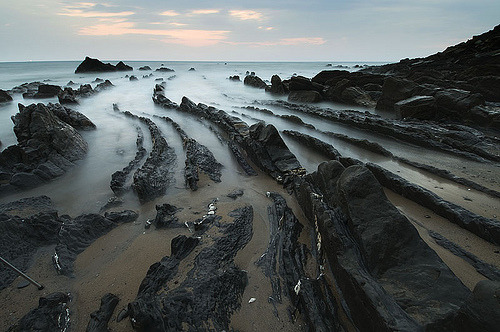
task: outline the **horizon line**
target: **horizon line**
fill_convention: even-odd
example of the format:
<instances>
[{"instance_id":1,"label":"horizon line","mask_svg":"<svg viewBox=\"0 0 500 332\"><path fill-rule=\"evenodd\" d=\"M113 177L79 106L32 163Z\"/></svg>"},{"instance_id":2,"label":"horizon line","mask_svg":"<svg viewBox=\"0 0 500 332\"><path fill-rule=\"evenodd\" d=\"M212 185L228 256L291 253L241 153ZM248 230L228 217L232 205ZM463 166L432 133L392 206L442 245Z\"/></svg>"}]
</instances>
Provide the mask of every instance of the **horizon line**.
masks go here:
<instances>
[{"instance_id":1,"label":"horizon line","mask_svg":"<svg viewBox=\"0 0 500 332\"><path fill-rule=\"evenodd\" d=\"M105 59L93 58L103 62L117 62L121 61L126 62L190 62L224 63L242 63L246 62L261 63L321 63L323 62L328 63L357 63L361 62L380 63L389 63L398 62L401 60L144 60L116 59ZM0 63L19 63L42 62L81 62L85 60L0 60Z\"/></svg>"}]
</instances>

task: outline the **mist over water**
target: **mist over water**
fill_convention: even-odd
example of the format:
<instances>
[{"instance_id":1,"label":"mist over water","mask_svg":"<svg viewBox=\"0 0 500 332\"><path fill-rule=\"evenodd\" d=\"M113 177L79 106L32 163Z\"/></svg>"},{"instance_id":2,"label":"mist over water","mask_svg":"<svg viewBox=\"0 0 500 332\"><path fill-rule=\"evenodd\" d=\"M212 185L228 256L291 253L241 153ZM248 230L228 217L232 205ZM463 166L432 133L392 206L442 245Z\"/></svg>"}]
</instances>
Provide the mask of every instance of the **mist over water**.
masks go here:
<instances>
[{"instance_id":1,"label":"mist over water","mask_svg":"<svg viewBox=\"0 0 500 332\"><path fill-rule=\"evenodd\" d=\"M203 103L224 110L230 114L233 110L240 112L244 106L251 105L256 101L265 101L277 98L260 89L244 86L242 82L229 81L228 76L239 75L242 81L247 71L254 72L263 79L269 81L272 75L277 74L284 80L296 74L311 78L323 69L332 69L324 63L299 63L195 62L126 62L134 67L134 71L124 72L81 74L73 73L80 62L28 62L24 63L0 63L0 89L9 90L24 83L35 82L65 86L72 80L75 88L82 84L91 84L93 88L99 83L91 83L97 78L109 80L116 86L88 98L81 99L79 105L70 107L86 115L96 124L97 130L81 132L89 144L89 151L86 157L64 175L40 187L4 198L0 201L43 194L49 195L61 212L74 214L97 211L112 194L109 185L112 173L123 168L135 156L136 126L140 126L145 137L144 142L146 149L150 150L151 144L148 128L140 123L113 111L113 104L117 104L122 111L127 110L139 116L148 115L158 126L169 143L177 153L176 184L170 191L183 189L184 152L178 134L169 123L152 115L170 117L182 127L188 135L207 146L224 166L223 181L229 185L237 183L238 167L227 147L221 143L202 120L155 106L152 101L152 91L158 79L163 78L166 82L165 96L179 104L184 95L197 103ZM37 99L24 99L21 94L13 94L13 102L0 105L0 131L1 149L16 143L11 117L18 112L18 104L58 102L57 98ZM310 172L318 160L309 163L309 155L297 154ZM155 72L158 67L169 67L176 72ZM138 71L140 66L150 66L153 71ZM127 76L134 75L140 80L131 82ZM249 124L256 122L242 116ZM355 64L343 63L342 65L351 67ZM293 129L282 124L284 129ZM142 78L152 73L152 77Z\"/></svg>"},{"instance_id":2,"label":"mist over water","mask_svg":"<svg viewBox=\"0 0 500 332\"><path fill-rule=\"evenodd\" d=\"M112 174L126 166L135 157L138 125L143 131L145 149L151 151L151 141L148 128L140 121L128 118L113 110L113 104L117 104L121 111L129 111L138 116L146 116L153 120L177 155L175 174L176 183L168 189L167 195L185 191L183 174L185 154L180 137L171 124L160 118L166 116L176 121L188 135L209 148L219 162L223 164L222 181L229 188L236 188L242 179L240 168L226 145L219 141L205 120L183 113L156 106L152 100L153 88L161 77L166 83L165 96L179 105L184 95L194 102L216 107L240 118L250 125L260 120L274 124L278 130L296 130L320 139L331 144L344 156L352 157L365 162L377 163L395 172L403 170L402 174L431 190L435 190L442 180L428 179L429 175L418 172L391 160L317 131L275 116L245 108L251 106L271 109L275 115L293 114L320 130L344 134L354 138L377 142L394 154L406 158L439 162L443 165L461 163L481 167L478 163L462 160L458 161L456 157L434 151L424 151L418 147L376 134L293 111L274 105L268 106L270 101L287 98L272 95L261 89L246 86L241 82L229 81L228 76L239 75L242 81L247 71L252 72L269 83L272 75L277 74L284 80L296 74L311 78L324 69L354 70L355 63L333 63L333 68L324 63L176 62L127 62L135 71L123 72L82 74L73 73L80 62L35 62L29 63L0 63L0 89L8 90L23 83L38 81L63 86L72 80L76 89L82 84L91 84L93 88L99 83L91 83L97 78L111 81L115 87L98 93L91 97L80 99L80 104L70 107L84 114L96 124L97 130L81 132L89 145L89 153L64 175L36 188L1 198L0 202L37 195L49 195L61 212L73 215L98 211L113 194L109 186ZM0 150L17 143L10 117L18 112L18 104L58 102L57 98L39 99L23 99L22 94L13 94L14 101L0 105ZM283 139L309 173L314 171L325 158L284 135ZM337 110L352 109L374 113L376 110L324 102L317 105ZM132 208L141 207L132 193L126 196L126 204ZM158 67L169 67L175 72L155 72ZM153 71L139 71L140 66L150 66ZM130 81L127 76L134 75L140 80ZM453 189L458 192L467 190L453 185ZM338 64L349 68L335 68ZM142 78L152 73L152 77Z\"/></svg>"}]
</instances>

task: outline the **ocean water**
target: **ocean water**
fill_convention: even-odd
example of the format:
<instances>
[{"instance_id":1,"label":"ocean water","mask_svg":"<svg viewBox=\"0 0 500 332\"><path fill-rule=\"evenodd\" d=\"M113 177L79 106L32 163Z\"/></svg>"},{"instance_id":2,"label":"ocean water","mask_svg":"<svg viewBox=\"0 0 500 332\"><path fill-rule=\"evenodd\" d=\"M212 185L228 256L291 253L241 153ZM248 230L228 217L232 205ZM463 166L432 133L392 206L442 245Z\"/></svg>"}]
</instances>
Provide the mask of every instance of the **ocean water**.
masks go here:
<instances>
[{"instance_id":1,"label":"ocean water","mask_svg":"<svg viewBox=\"0 0 500 332\"><path fill-rule=\"evenodd\" d=\"M73 73L80 61L63 62L38 62L0 63L0 89L7 90L24 83L37 81L64 86L70 81L74 81L76 89L80 84L91 84L94 88L98 83L92 83L96 78L109 79L116 87L82 100L80 104L72 107L90 118L97 126L97 130L82 132L89 145L88 156L65 175L35 189L0 199L2 201L40 194L48 194L64 212L71 213L95 212L110 196L109 182L112 173L126 166L135 155L136 125L141 126L145 135L146 148L151 147L147 128L113 111L112 104L118 104L121 110L127 110L138 115L151 115L168 116L177 121L189 135L208 147L225 166L225 181L237 180L234 174L238 167L227 149L206 126L200 125L199 120L186 115L166 111L152 103L152 91L159 77L166 81L166 97L179 104L184 95L197 103L202 103L222 109L229 113L234 112L250 124L256 121L244 107L282 97L273 96L263 90L245 86L242 82L229 81L228 76L239 75L242 80L247 71L254 72L265 81L269 81L272 75L277 74L284 80L296 75L312 77L324 69L338 69L321 62L282 63L218 62L125 62L135 69L130 72L79 74ZM21 94L13 94L13 102L0 105L0 150L17 143L10 117L18 112L18 104L58 102L57 97L45 99L24 99ZM169 143L175 148L180 160L176 175L178 183L182 183L183 154L180 139L171 126L165 122L155 119ZM311 153L298 154L298 158L312 172L320 160ZM262 119L275 122L279 129L300 129L275 117ZM333 66L341 65L347 70L358 70L353 68L356 63L333 63ZM176 72L154 72L161 66L171 68ZM152 71L138 71L139 66L151 66ZM125 75L135 75L140 80L131 82ZM326 104L330 107L345 108L344 105ZM286 141L293 147L297 147L293 141ZM148 78L142 77L151 73L155 76ZM285 112L275 108L276 113Z\"/></svg>"},{"instance_id":2,"label":"ocean water","mask_svg":"<svg viewBox=\"0 0 500 332\"><path fill-rule=\"evenodd\" d=\"M81 99L80 104L71 107L84 114L96 124L97 130L81 132L89 144L89 151L86 157L64 175L34 189L7 196L0 194L0 203L34 195L49 195L61 212L73 215L90 212L97 212L113 194L109 186L112 173L123 168L134 158L136 150L137 126L141 127L145 137L145 146L148 151L152 148L148 129L140 122L127 118L113 110L113 104L117 104L122 111L127 110L135 114L148 116L157 124L170 145L175 149L178 161L175 171L176 185L169 189L167 195L185 192L183 176L184 160L183 146L178 134L170 124L154 116L168 116L178 123L190 136L208 147L223 165L223 183L228 187L236 187L242 179L240 169L226 145L221 143L204 121L186 114L156 106L152 100L153 89L159 77L166 81L165 96L178 104L184 95L196 103L203 103L223 110L239 117L250 125L260 120L275 125L278 130L296 130L320 139L333 145L342 155L363 161L376 163L405 177L432 191L449 185L453 192L468 194L464 189L410 168L395 161L367 151L349 143L325 135L316 130L271 115L245 108L251 106L271 109L276 115L293 114L320 130L334 132L379 143L395 155L419 162L424 162L442 169L448 169L454 165L463 165L488 172L487 166L444 153L427 150L380 135L341 124L323 120L274 105L269 105L269 101L287 98L272 95L261 89L246 86L241 82L229 81L228 76L239 75L242 80L247 72L254 72L265 81L269 81L272 75L277 74L284 80L294 75L312 77L323 70L334 69L357 70L354 66L359 63L334 63L329 68L325 62L275 62L271 63L231 62L125 62L133 67L135 71L107 73L74 74L79 61L69 62L0 63L0 89L9 90L22 83L38 81L64 86L70 81L74 81L76 89L80 84L98 85L92 82L97 78L109 79L115 86L88 98ZM10 117L18 112L18 104L58 102L57 97L45 99L24 99L21 94L13 94L14 102L0 104L0 151L17 142ZM325 158L287 137L282 136L288 146L308 172L314 171ZM354 109L376 113L376 110L324 102L316 105L338 110ZM141 208L132 193L127 203L130 208ZM176 72L154 72L163 65ZM138 71L139 66L151 66L153 71ZM131 82L126 75L135 75L140 80ZM360 63L375 66L381 63ZM142 78L152 72L154 77Z\"/></svg>"}]
</instances>

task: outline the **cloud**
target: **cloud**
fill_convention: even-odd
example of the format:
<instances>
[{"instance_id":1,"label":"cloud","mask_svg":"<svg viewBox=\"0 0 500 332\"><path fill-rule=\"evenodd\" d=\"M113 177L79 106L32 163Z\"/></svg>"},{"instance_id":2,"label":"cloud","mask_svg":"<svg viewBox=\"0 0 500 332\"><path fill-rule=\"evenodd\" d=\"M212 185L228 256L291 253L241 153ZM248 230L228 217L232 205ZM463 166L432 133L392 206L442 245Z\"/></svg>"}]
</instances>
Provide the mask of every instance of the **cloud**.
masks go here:
<instances>
[{"instance_id":1,"label":"cloud","mask_svg":"<svg viewBox=\"0 0 500 332\"><path fill-rule=\"evenodd\" d=\"M116 36L121 35L149 35L166 37L165 39L161 39L162 42L168 43L179 44L196 47L216 44L226 39L228 34L231 31L213 30L201 30L179 29L143 29L135 28L135 24L131 22L120 22L122 23L110 24L99 24L82 28L79 32L79 35L96 36L108 36L112 35Z\"/></svg>"},{"instance_id":2,"label":"cloud","mask_svg":"<svg viewBox=\"0 0 500 332\"><path fill-rule=\"evenodd\" d=\"M232 16L237 18L241 20L262 20L263 18L263 14L259 12L251 10L230 10L229 13Z\"/></svg>"},{"instance_id":3,"label":"cloud","mask_svg":"<svg viewBox=\"0 0 500 332\"><path fill-rule=\"evenodd\" d=\"M169 22L169 25L176 26L186 26L189 24L175 22L171 22L170 24Z\"/></svg>"},{"instance_id":4,"label":"cloud","mask_svg":"<svg viewBox=\"0 0 500 332\"><path fill-rule=\"evenodd\" d=\"M264 30L269 30L267 31L272 30L275 28L270 26L268 27L260 26L257 28Z\"/></svg>"},{"instance_id":5,"label":"cloud","mask_svg":"<svg viewBox=\"0 0 500 332\"><path fill-rule=\"evenodd\" d=\"M179 13L173 10L166 10L168 11L164 11L159 14L160 15L165 16L169 16L171 17L180 15Z\"/></svg>"},{"instance_id":6,"label":"cloud","mask_svg":"<svg viewBox=\"0 0 500 332\"><path fill-rule=\"evenodd\" d=\"M131 11L115 12L108 12L88 11L84 11L80 9L64 9L64 11L59 13L58 14L58 15L74 17L93 18L119 17L129 16L134 14L136 13Z\"/></svg>"},{"instance_id":7,"label":"cloud","mask_svg":"<svg viewBox=\"0 0 500 332\"><path fill-rule=\"evenodd\" d=\"M189 13L196 15L213 14L219 13L221 11L217 9L200 9L198 10L193 10Z\"/></svg>"}]
</instances>

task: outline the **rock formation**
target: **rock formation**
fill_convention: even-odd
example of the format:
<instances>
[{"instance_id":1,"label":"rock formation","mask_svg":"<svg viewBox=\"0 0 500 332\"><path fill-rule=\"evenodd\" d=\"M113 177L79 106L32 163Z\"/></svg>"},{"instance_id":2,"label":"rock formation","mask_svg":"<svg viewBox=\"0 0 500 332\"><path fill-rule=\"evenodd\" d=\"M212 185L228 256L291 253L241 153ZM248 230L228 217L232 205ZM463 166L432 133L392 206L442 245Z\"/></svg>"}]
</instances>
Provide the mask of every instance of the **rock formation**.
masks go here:
<instances>
[{"instance_id":1,"label":"rock formation","mask_svg":"<svg viewBox=\"0 0 500 332\"><path fill-rule=\"evenodd\" d=\"M97 59L94 59L87 56L83 62L76 68L75 73L105 72L126 71L132 71L134 68L124 64L121 60L116 66L109 63L104 63Z\"/></svg>"}]
</instances>

